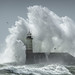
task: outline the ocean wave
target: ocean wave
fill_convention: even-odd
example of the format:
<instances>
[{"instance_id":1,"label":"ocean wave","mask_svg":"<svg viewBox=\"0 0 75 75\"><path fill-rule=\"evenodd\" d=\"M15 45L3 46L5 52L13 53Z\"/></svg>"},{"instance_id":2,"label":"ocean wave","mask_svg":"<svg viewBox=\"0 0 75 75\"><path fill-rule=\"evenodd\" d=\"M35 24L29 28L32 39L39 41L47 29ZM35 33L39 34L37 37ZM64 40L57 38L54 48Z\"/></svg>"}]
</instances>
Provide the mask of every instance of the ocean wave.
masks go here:
<instances>
[{"instance_id":1,"label":"ocean wave","mask_svg":"<svg viewBox=\"0 0 75 75\"><path fill-rule=\"evenodd\" d=\"M43 67L39 67L32 65L28 66L30 65L17 66L10 66L6 65L8 66L4 66L0 68L0 73L7 73L18 74L31 75L72 75L66 67L61 65L44 65Z\"/></svg>"}]
</instances>

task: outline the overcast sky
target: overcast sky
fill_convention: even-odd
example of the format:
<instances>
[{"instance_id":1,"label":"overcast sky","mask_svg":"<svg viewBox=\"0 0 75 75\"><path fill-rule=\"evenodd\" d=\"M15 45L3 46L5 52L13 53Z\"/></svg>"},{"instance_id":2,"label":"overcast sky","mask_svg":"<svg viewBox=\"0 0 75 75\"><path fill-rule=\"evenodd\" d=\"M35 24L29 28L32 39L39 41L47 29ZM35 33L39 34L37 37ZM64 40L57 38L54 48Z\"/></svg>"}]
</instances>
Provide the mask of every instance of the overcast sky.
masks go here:
<instances>
[{"instance_id":1,"label":"overcast sky","mask_svg":"<svg viewBox=\"0 0 75 75\"><path fill-rule=\"evenodd\" d=\"M59 16L61 17L62 16L66 16L70 17L75 23L75 0L0 0L0 44L2 44L5 40L5 39L9 33L8 30L8 28L12 26L13 24L14 26L15 21L18 20L17 16L22 16L20 17L26 18L27 16L27 7L35 5L39 5L44 6L51 10Z\"/></svg>"}]
</instances>

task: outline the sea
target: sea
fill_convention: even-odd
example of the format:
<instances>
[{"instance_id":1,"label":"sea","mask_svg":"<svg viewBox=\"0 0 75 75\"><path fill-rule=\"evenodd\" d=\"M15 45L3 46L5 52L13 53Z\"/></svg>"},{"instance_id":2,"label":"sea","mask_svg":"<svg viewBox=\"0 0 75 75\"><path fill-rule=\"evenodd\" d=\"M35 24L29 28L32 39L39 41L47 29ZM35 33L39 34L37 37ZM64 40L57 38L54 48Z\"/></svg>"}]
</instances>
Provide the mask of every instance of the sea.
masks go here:
<instances>
[{"instance_id":1,"label":"sea","mask_svg":"<svg viewBox=\"0 0 75 75\"><path fill-rule=\"evenodd\" d=\"M49 64L51 65L47 64L44 64L40 63L42 64L37 64L23 65L17 65L5 64L1 64L0 67L0 75L75 75L75 66L65 66L57 64Z\"/></svg>"}]
</instances>

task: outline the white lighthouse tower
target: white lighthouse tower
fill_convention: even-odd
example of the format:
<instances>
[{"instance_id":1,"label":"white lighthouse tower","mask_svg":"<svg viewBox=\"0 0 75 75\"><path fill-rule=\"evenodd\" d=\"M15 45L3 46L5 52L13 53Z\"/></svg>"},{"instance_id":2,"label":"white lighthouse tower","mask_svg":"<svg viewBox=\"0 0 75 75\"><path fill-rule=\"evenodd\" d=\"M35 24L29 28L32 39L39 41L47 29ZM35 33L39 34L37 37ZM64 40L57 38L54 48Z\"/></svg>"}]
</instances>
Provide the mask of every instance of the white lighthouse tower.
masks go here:
<instances>
[{"instance_id":1,"label":"white lighthouse tower","mask_svg":"<svg viewBox=\"0 0 75 75\"><path fill-rule=\"evenodd\" d=\"M26 41L26 53L32 53L33 52L32 39L33 39L31 34L29 30L29 33L27 34Z\"/></svg>"}]
</instances>

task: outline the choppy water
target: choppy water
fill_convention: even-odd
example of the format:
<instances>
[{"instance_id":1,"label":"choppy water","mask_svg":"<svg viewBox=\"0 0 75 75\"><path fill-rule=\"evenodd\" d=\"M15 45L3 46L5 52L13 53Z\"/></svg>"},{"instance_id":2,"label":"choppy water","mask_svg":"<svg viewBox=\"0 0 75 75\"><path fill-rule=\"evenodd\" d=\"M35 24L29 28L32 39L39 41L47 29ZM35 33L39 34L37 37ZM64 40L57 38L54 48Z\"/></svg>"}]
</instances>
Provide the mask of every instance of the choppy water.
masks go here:
<instances>
[{"instance_id":1,"label":"choppy water","mask_svg":"<svg viewBox=\"0 0 75 75\"><path fill-rule=\"evenodd\" d=\"M66 67L62 65L50 65L38 64L35 64L31 65L17 65L19 66L15 65L17 66L9 65L0 65L0 75L75 75L75 67L70 66L66 66Z\"/></svg>"}]
</instances>

